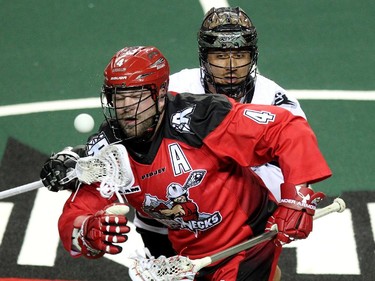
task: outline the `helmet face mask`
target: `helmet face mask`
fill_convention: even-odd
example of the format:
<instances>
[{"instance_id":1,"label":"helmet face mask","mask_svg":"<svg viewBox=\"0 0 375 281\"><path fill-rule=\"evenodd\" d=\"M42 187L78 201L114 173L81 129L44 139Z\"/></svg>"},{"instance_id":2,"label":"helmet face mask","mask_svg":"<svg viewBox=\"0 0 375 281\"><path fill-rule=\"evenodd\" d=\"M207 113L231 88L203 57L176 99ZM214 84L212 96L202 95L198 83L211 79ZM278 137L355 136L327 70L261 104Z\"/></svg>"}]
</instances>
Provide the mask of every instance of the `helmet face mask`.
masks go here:
<instances>
[{"instance_id":1,"label":"helmet face mask","mask_svg":"<svg viewBox=\"0 0 375 281\"><path fill-rule=\"evenodd\" d=\"M156 125L155 118L157 114L157 103L154 99L155 96L150 89L141 87L123 89L123 88L114 87L110 93L106 92L105 96L106 100L110 99L111 103L107 102L103 109L107 120L111 120L112 126L117 126L117 129L122 131L122 135L121 139L124 139L124 134L126 140L144 140L149 134L153 134Z\"/></svg>"},{"instance_id":2,"label":"helmet face mask","mask_svg":"<svg viewBox=\"0 0 375 281\"><path fill-rule=\"evenodd\" d=\"M253 88L256 75L258 53L257 42L257 35L256 30L250 19L242 9L225 7L226 8L213 8L206 14L201 27L198 33L199 57L201 68L201 73L202 83L206 90L210 92L215 91L215 93L225 94L238 100ZM249 60L241 66L242 70L229 59L227 65L221 67L233 72L242 72L245 68L247 73L243 75L245 79L234 79L231 81L227 79L225 83L221 82L215 71L219 67L212 64L209 59L209 53L220 52L234 55L239 52L247 52L249 56Z\"/></svg>"},{"instance_id":3,"label":"helmet face mask","mask_svg":"<svg viewBox=\"0 0 375 281\"><path fill-rule=\"evenodd\" d=\"M247 90L248 81L254 81L249 79L249 74L254 73L254 65L249 51L238 49L231 49L227 50L226 49L219 51L208 51L207 60L202 62L204 66L205 74L204 72L205 82L210 92L225 94L235 99L240 99Z\"/></svg>"},{"instance_id":4,"label":"helmet face mask","mask_svg":"<svg viewBox=\"0 0 375 281\"><path fill-rule=\"evenodd\" d=\"M167 61L158 49L154 47L129 47L121 50L114 55L104 71L105 80L103 85L101 98L103 111L105 118L112 128L115 136L122 140L130 140L136 142L142 142L149 141L153 135L163 109L165 95L160 95L160 93L166 93L169 79L169 66Z\"/></svg>"}]
</instances>

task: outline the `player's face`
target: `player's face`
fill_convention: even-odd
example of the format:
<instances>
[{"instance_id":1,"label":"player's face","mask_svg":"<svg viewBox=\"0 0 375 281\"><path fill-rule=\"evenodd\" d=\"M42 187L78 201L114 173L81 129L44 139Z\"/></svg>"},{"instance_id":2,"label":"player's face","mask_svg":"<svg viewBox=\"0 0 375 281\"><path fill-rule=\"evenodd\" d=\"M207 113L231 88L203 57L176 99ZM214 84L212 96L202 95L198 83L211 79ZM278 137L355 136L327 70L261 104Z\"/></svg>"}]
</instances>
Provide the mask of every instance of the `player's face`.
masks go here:
<instances>
[{"instance_id":1,"label":"player's face","mask_svg":"<svg viewBox=\"0 0 375 281\"><path fill-rule=\"evenodd\" d=\"M116 111L117 119L119 123L125 134L129 137L138 137L145 133L153 124L153 119L156 113L155 102L153 99L150 91L146 89L140 89L136 90L132 90L117 92L114 99Z\"/></svg>"},{"instance_id":2,"label":"player's face","mask_svg":"<svg viewBox=\"0 0 375 281\"><path fill-rule=\"evenodd\" d=\"M210 65L210 70L214 78L214 82L218 84L228 85L231 84L237 84L245 80L248 73L249 73L251 65L251 56L249 51L237 50L230 50L226 51L222 50L223 51L213 51L209 52L207 60Z\"/></svg>"}]
</instances>

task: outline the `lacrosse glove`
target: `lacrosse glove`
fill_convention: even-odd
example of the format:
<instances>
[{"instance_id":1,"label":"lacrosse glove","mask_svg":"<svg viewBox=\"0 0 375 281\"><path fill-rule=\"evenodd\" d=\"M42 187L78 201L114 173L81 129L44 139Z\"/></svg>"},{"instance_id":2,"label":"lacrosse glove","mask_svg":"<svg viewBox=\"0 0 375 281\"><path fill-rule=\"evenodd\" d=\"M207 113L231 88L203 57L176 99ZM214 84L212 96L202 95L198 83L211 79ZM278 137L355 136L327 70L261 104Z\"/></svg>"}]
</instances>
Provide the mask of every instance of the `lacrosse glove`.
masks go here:
<instances>
[{"instance_id":1,"label":"lacrosse glove","mask_svg":"<svg viewBox=\"0 0 375 281\"><path fill-rule=\"evenodd\" d=\"M60 152L51 155L44 164L40 173L40 177L44 185L48 190L56 192L62 190L68 190L75 191L79 183L76 177L71 179L67 178L68 172L73 172L77 161L81 157L86 156L85 146L78 146L74 148L70 147L66 148Z\"/></svg>"},{"instance_id":2,"label":"lacrosse glove","mask_svg":"<svg viewBox=\"0 0 375 281\"><path fill-rule=\"evenodd\" d=\"M283 183L281 186L281 199L277 209L268 220L266 230L269 230L273 224L277 224L278 230L279 231L274 241L277 246L281 246L297 239L304 239L308 237L313 227L313 217L315 213L316 207L319 202L324 199L325 195L321 192L315 192L311 189L307 187L297 186L287 183Z\"/></svg>"},{"instance_id":3,"label":"lacrosse glove","mask_svg":"<svg viewBox=\"0 0 375 281\"><path fill-rule=\"evenodd\" d=\"M75 231L73 232L72 249L79 251L86 257L92 259L96 259L101 257L105 254L117 254L122 251L122 247L114 244L117 243L125 243L128 239L127 234L130 230L129 226L127 226L128 221L125 215L129 212L129 208L126 204L114 203L114 204L106 206L104 210L99 211L94 215L85 217L82 223L82 217L79 217L74 223Z\"/></svg>"}]
</instances>

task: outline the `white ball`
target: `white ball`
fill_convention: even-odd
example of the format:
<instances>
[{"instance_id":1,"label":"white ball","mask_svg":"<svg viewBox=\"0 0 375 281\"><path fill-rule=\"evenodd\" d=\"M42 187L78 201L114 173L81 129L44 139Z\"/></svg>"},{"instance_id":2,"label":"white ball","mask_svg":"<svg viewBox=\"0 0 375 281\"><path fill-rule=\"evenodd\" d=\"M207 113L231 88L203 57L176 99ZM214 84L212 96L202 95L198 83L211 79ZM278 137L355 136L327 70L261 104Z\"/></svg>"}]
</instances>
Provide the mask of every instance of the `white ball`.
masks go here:
<instances>
[{"instance_id":1,"label":"white ball","mask_svg":"<svg viewBox=\"0 0 375 281\"><path fill-rule=\"evenodd\" d=\"M74 120L74 126L77 131L81 133L87 133L93 130L95 124L94 120L92 116L86 113L82 113L82 114L77 115L75 119Z\"/></svg>"}]
</instances>

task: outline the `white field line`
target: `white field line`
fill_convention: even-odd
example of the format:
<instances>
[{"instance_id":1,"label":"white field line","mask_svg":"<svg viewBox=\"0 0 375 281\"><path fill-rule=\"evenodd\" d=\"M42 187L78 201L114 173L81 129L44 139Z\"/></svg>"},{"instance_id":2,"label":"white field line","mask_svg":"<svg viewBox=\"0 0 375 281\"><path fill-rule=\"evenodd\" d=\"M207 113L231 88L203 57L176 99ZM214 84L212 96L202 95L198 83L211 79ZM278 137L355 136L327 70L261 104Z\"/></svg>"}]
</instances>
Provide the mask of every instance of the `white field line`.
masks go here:
<instances>
[{"instance_id":1,"label":"white field line","mask_svg":"<svg viewBox=\"0 0 375 281\"><path fill-rule=\"evenodd\" d=\"M288 93L300 100L364 100L375 101L375 91L369 91L335 90L288 90Z\"/></svg>"},{"instance_id":2,"label":"white field line","mask_svg":"<svg viewBox=\"0 0 375 281\"><path fill-rule=\"evenodd\" d=\"M100 100L97 96L92 98L63 100L29 103L0 106L0 117L46 112L55 111L72 110L94 108L101 108ZM288 90L288 93L300 100L336 100L373 101L375 100L375 91L352 91L330 90Z\"/></svg>"},{"instance_id":3,"label":"white field line","mask_svg":"<svg viewBox=\"0 0 375 281\"><path fill-rule=\"evenodd\" d=\"M93 98L77 99L65 100L53 101L39 102L20 104L8 105L4 106L0 106L0 117L15 115L19 115L35 113L54 111L71 110L93 108L100 108L101 106L100 99L97 97Z\"/></svg>"}]
</instances>

